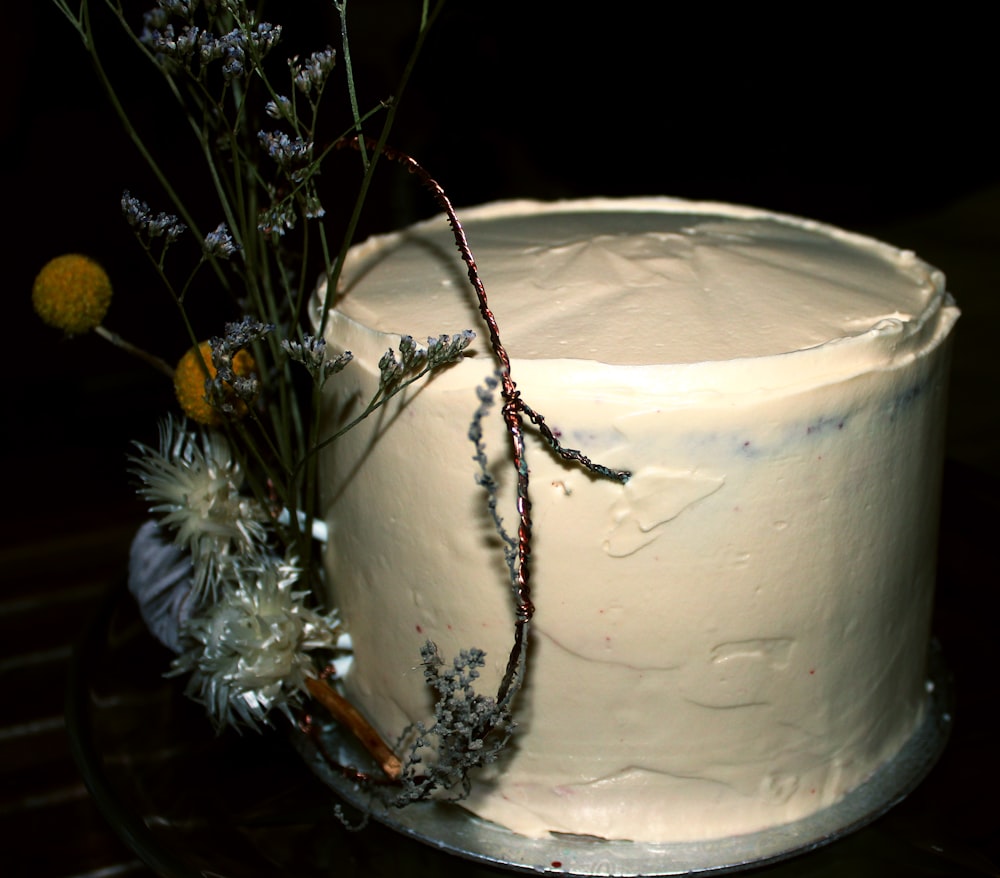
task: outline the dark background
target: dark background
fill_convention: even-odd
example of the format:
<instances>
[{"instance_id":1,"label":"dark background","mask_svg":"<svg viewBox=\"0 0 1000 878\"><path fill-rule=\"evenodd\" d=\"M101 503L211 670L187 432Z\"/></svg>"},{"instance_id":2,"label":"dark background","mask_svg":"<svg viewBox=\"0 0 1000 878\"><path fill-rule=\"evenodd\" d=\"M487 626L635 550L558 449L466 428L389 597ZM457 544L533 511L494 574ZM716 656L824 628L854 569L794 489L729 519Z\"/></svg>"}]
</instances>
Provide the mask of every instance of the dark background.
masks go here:
<instances>
[{"instance_id":1,"label":"dark background","mask_svg":"<svg viewBox=\"0 0 1000 878\"><path fill-rule=\"evenodd\" d=\"M641 194L739 202L804 215L882 237L942 267L965 314L957 335L948 443L949 464L981 488L1000 474L998 374L995 349L1000 273L1000 164L998 160L996 51L988 23L938 4L931 13L801 5L783 13L758 5L603 4L451 2L433 31L400 110L392 142L421 160L460 206L509 197L549 198ZM8 363L0 437L5 495L0 560L9 582L3 633L17 629L0 670L0 685L29 712L4 714L7 741L30 743L35 722L49 723L52 759L8 751L3 764L22 782L0 808L0 836L39 816L11 818L26 798L62 797L84 808L86 793L58 773L69 765L59 726L59 676L87 605L123 568L128 535L143 513L128 484L124 463L131 439L154 440L157 418L173 404L164 379L94 336L68 340L40 323L30 309L31 279L45 261L64 252L87 252L107 267L117 292L105 325L173 362L187 347L170 305L119 213L120 194L126 187L158 209L168 207L120 127L69 24L48 1L4 5L0 130L6 311L3 324ZM111 27L101 25L104 57L136 124L194 203L205 184L190 161L192 142L155 75ZM348 13L362 108L392 94L413 37L417 2L353 0ZM431 200L400 171L386 166L370 200L361 234L383 231L435 212ZM338 23L327 2L270 3L266 17L286 25L285 55L338 44ZM355 195L356 159L347 154L332 161L322 180L332 229ZM335 74L328 124L332 135L348 123L342 80ZM964 575L995 588L995 568L963 561ZM995 608L995 597L992 603L965 610L971 619ZM44 634L24 635L25 612ZM149 3L126 3L137 22ZM19 669L28 665L49 676L24 678ZM997 693L992 677L983 677L989 702ZM99 836L101 821L90 815L85 824ZM76 874L70 867L31 874Z\"/></svg>"},{"instance_id":2,"label":"dark background","mask_svg":"<svg viewBox=\"0 0 1000 878\"><path fill-rule=\"evenodd\" d=\"M995 58L984 23L948 11L884 17L871 10L780 14L755 6L737 10L628 3L587 12L577 3L512 4L453 2L436 24L402 105L391 141L423 162L460 206L509 197L557 198L598 195L661 194L750 204L808 216L881 236L943 267L967 315L959 335L957 375L966 375L969 351L990 348L984 333L998 315L991 284L1000 274ZM176 315L120 215L119 197L126 187L159 210L169 207L117 122L73 30L49 2L9 6L0 119L4 236L8 273L6 340L16 372L7 390L1 453L24 461L16 469L18 508L6 510L15 521L53 514L49 493L30 489L57 458L65 492L81 466L100 469L109 498L129 495L120 464L131 438L153 439L155 420L171 397L162 380L94 336L68 341L36 320L27 301L33 275L47 259L64 252L87 252L108 267L117 292L105 325L174 363L186 346ZM173 179L196 205L207 187L192 156L192 139L159 79L96 9L105 62L133 119ZM363 109L393 93L414 33L416 2L367 0L349 6L354 61ZM386 166L371 196L360 234L390 229L435 211L430 198L400 170ZM338 21L325 1L271 4L271 17L287 26L283 56L338 44ZM345 153L326 165L323 196L334 232L356 193L357 158ZM952 449L991 468L995 457L976 445L985 431L981 416L953 415ZM326 102L331 138L349 121L342 79L336 78ZM990 389L972 375L955 386L983 404ZM199 219L210 229L219 219L207 204ZM138 23L148 2L127 3Z\"/></svg>"}]
</instances>

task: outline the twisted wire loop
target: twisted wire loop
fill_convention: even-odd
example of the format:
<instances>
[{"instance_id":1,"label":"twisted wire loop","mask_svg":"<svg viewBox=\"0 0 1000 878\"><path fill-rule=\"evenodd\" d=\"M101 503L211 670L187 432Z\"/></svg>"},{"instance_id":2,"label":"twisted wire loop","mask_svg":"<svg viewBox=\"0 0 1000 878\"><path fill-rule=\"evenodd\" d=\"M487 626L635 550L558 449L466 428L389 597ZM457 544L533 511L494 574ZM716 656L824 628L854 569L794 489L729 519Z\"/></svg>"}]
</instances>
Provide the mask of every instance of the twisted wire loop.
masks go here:
<instances>
[{"instance_id":1,"label":"twisted wire loop","mask_svg":"<svg viewBox=\"0 0 1000 878\"><path fill-rule=\"evenodd\" d=\"M502 341L497 321L489 305L486 290L462 224L453 205L441 185L410 155L365 136L364 144L367 149L379 152L389 160L400 164L428 190L446 216L478 302L479 311L488 331L492 350L499 366L498 371L503 402L502 415L511 444L516 472L516 504L518 515L516 559L512 567L512 585L515 602L515 621L513 642L504 675L499 685L496 700L499 709L494 718L477 731L480 740L489 735L506 715L524 680L527 663L528 635L535 608L531 597L530 564L532 524L529 491L529 470L525 456L524 423L525 416L536 427L547 444L563 459L578 464L596 475L624 483L631 477L630 471L616 470L595 463L580 451L563 447L553 434L542 416L525 403L511 375L510 358ZM362 140L360 135L339 140L334 146L361 150Z\"/></svg>"},{"instance_id":2,"label":"twisted wire loop","mask_svg":"<svg viewBox=\"0 0 1000 878\"><path fill-rule=\"evenodd\" d=\"M528 469L524 453L523 419L524 405L511 374L510 359L501 338L497 321L489 305L486 291L464 229L449 198L440 184L411 156L391 147L383 147L382 152L386 158L401 164L429 191L446 215L462 259L466 265L470 282L475 291L480 313L487 327L491 346L498 364L503 402L502 415L510 438L517 477L516 500L519 521L516 555L512 583L516 602L514 639L505 672L498 689L497 704L505 708L515 696L526 665L527 635L534 612L530 586L529 563L532 524L530 510ZM375 141L366 138L366 145L371 149L378 147ZM358 149L359 137L352 137L351 145Z\"/></svg>"}]
</instances>

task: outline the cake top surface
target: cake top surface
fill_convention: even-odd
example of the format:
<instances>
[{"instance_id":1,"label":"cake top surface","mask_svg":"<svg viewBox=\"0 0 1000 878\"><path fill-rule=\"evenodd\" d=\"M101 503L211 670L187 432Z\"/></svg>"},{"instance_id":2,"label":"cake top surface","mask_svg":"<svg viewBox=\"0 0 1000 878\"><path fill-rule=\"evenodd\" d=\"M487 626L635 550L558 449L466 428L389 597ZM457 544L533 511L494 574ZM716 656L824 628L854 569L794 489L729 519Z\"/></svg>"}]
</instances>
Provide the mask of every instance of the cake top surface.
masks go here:
<instances>
[{"instance_id":1,"label":"cake top surface","mask_svg":"<svg viewBox=\"0 0 1000 878\"><path fill-rule=\"evenodd\" d=\"M554 202L503 202L459 212L510 357L523 360L580 359L620 365L680 364L774 356L868 335L908 336L918 332L945 300L943 275L910 253L822 224L748 208L659 198ZM376 331L422 337L481 327L475 296L446 220L440 216L398 233L373 238L350 251L335 308L348 319ZM486 351L482 331L476 348Z\"/></svg>"}]
</instances>

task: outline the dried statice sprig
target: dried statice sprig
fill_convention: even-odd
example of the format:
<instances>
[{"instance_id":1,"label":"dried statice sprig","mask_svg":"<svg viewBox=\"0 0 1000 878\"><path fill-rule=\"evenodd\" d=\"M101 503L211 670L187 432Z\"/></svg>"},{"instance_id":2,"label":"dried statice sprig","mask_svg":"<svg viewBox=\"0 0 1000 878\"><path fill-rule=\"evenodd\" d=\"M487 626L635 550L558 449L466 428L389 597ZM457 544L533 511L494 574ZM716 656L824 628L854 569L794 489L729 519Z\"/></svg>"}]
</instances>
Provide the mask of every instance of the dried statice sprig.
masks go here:
<instances>
[{"instance_id":1,"label":"dried statice sprig","mask_svg":"<svg viewBox=\"0 0 1000 878\"><path fill-rule=\"evenodd\" d=\"M353 353L347 351L331 359L327 359L326 352L327 344L325 339L315 337L310 334L304 334L301 342L293 342L286 339L281 341L281 346L292 361L302 363L317 384L322 387L330 377L342 371L353 359Z\"/></svg>"},{"instance_id":2,"label":"dried statice sprig","mask_svg":"<svg viewBox=\"0 0 1000 878\"><path fill-rule=\"evenodd\" d=\"M392 393L433 370L457 362L476 336L470 329L453 335L442 334L436 338L428 338L426 348L419 347L411 336L404 335L400 337L398 357L393 349L389 348L379 361L378 365L380 373L379 394Z\"/></svg>"},{"instance_id":3,"label":"dried statice sprig","mask_svg":"<svg viewBox=\"0 0 1000 878\"><path fill-rule=\"evenodd\" d=\"M418 370L424 364L422 359L418 360L416 355L417 349L412 337L403 335L399 344L400 354L399 358L391 347L383 355L378 362L378 366L380 374L379 391L389 393L403 381L408 369Z\"/></svg>"},{"instance_id":4,"label":"dried statice sprig","mask_svg":"<svg viewBox=\"0 0 1000 878\"><path fill-rule=\"evenodd\" d=\"M144 14L144 25L148 27L164 27L171 17L178 17L185 21L190 21L198 4L198 0L157 0L155 7Z\"/></svg>"},{"instance_id":5,"label":"dried statice sprig","mask_svg":"<svg viewBox=\"0 0 1000 878\"><path fill-rule=\"evenodd\" d=\"M177 34L173 25L165 22L165 15L151 15L147 13L145 20L145 27L141 35L141 40L154 56L161 67L169 69L190 68L193 61L202 57L206 34L197 27L186 24Z\"/></svg>"},{"instance_id":6,"label":"dried statice sprig","mask_svg":"<svg viewBox=\"0 0 1000 878\"><path fill-rule=\"evenodd\" d=\"M326 49L312 53L304 62L297 55L289 60L289 67L295 87L303 94L309 96L321 91L334 68L336 64L336 51L329 45Z\"/></svg>"},{"instance_id":7,"label":"dried statice sprig","mask_svg":"<svg viewBox=\"0 0 1000 878\"><path fill-rule=\"evenodd\" d=\"M399 393L432 371L449 366L461 359L465 350L475 338L475 333L468 329L454 335L441 334L436 338L429 338L426 349L419 347L410 336L401 336L399 357L391 347L379 360L380 379L378 388L364 409L347 423L312 447L309 459L348 432Z\"/></svg>"},{"instance_id":8,"label":"dried statice sprig","mask_svg":"<svg viewBox=\"0 0 1000 878\"><path fill-rule=\"evenodd\" d=\"M244 477L225 437L217 431L205 430L197 434L168 416L160 425L159 450L136 442L138 454L130 457L132 472L139 480L138 493L151 503L150 511L158 516L161 526L173 533L174 541L190 555L192 564L192 602L198 605L216 599L228 574L228 566L238 557L256 558L264 553L269 515L255 499L242 494Z\"/></svg>"},{"instance_id":9,"label":"dried statice sprig","mask_svg":"<svg viewBox=\"0 0 1000 878\"><path fill-rule=\"evenodd\" d=\"M318 165L314 160L314 143L301 135L291 136L281 131L262 131L258 131L258 142L283 176L292 184L282 196L278 198L278 189L271 187L272 204L261 210L258 216L258 231L280 235L296 226L299 211L306 219L317 219L325 215L325 210L319 197L313 178L318 171Z\"/></svg>"},{"instance_id":10,"label":"dried statice sprig","mask_svg":"<svg viewBox=\"0 0 1000 878\"><path fill-rule=\"evenodd\" d=\"M428 338L425 358L428 368L433 369L456 362L461 358L463 353L475 338L475 333L470 330L465 330L454 335L441 334L436 338Z\"/></svg>"},{"instance_id":11,"label":"dried statice sprig","mask_svg":"<svg viewBox=\"0 0 1000 878\"><path fill-rule=\"evenodd\" d=\"M249 374L238 374L234 366L234 359L239 352L249 348L274 330L274 324L267 324L246 315L242 321L226 324L224 336L210 338L209 343L215 375L206 378L205 386L206 396L213 408L227 416L237 415L241 411L239 403L249 407L259 397L261 386L260 379L256 372Z\"/></svg>"},{"instance_id":12,"label":"dried statice sprig","mask_svg":"<svg viewBox=\"0 0 1000 878\"><path fill-rule=\"evenodd\" d=\"M164 247L175 241L188 227L179 220L177 216L164 212L154 215L147 204L132 196L127 189L123 194L121 200L121 207L126 220L147 245L152 239L164 237Z\"/></svg>"},{"instance_id":13,"label":"dried statice sprig","mask_svg":"<svg viewBox=\"0 0 1000 878\"><path fill-rule=\"evenodd\" d=\"M284 199L260 210L258 215L257 224L258 231L264 234L279 237L296 228L298 216L294 202L290 199Z\"/></svg>"},{"instance_id":14,"label":"dried statice sprig","mask_svg":"<svg viewBox=\"0 0 1000 878\"><path fill-rule=\"evenodd\" d=\"M477 483L485 489L488 499L488 509L496 531L503 545L505 557L512 583L516 573L518 539L507 531L499 511L498 484L490 471L484 438L483 423L492 410L495 403L494 392L499 382L499 377L488 377L483 386L476 389L480 402L471 422L468 435L474 446L475 450L473 457L479 467Z\"/></svg>"},{"instance_id":15,"label":"dried statice sprig","mask_svg":"<svg viewBox=\"0 0 1000 878\"><path fill-rule=\"evenodd\" d=\"M275 99L267 102L265 106L265 112L271 118L277 120L292 121L294 117L294 110L291 100L287 97L279 94Z\"/></svg>"},{"instance_id":16,"label":"dried statice sprig","mask_svg":"<svg viewBox=\"0 0 1000 878\"><path fill-rule=\"evenodd\" d=\"M296 228L300 214L306 219L318 219L325 216L325 210L317 192L314 183L309 177L315 173L315 165L302 169L289 176L297 186L289 194L279 198L275 187L267 187L273 202L269 206L261 209L257 216L257 230L265 235L279 237Z\"/></svg>"},{"instance_id":17,"label":"dried statice sprig","mask_svg":"<svg viewBox=\"0 0 1000 878\"><path fill-rule=\"evenodd\" d=\"M239 351L247 349L264 338L276 328L273 324L265 323L249 315L245 315L241 321L226 323L223 336L210 339L213 365L222 379L228 382L233 378L233 359Z\"/></svg>"},{"instance_id":18,"label":"dried statice sprig","mask_svg":"<svg viewBox=\"0 0 1000 878\"><path fill-rule=\"evenodd\" d=\"M303 167L309 164L313 159L314 144L300 136L290 137L287 133L279 131L270 132L262 130L258 132L258 139L263 149L279 168L293 179L300 179L303 172Z\"/></svg>"},{"instance_id":19,"label":"dried statice sprig","mask_svg":"<svg viewBox=\"0 0 1000 878\"><path fill-rule=\"evenodd\" d=\"M194 14L197 4L184 2L164 2L160 1L157 7L145 13L139 39L162 69L168 73L185 70L198 79L202 79L213 62L222 61L220 71L226 83L245 78L256 69L258 64L281 40L282 27L266 22L254 23L247 19L246 10L235 6L223 11L232 13L243 25L217 37L210 29L194 25ZM185 22L178 31L170 20L175 17ZM221 23L221 18L213 18L210 11L209 22ZM215 4L206 4L206 9L214 10Z\"/></svg>"},{"instance_id":20,"label":"dried statice sprig","mask_svg":"<svg viewBox=\"0 0 1000 878\"><path fill-rule=\"evenodd\" d=\"M205 236L203 243L203 252L206 256L224 259L228 259L242 248L235 242L226 223L222 222L218 225L216 229Z\"/></svg>"},{"instance_id":21,"label":"dried statice sprig","mask_svg":"<svg viewBox=\"0 0 1000 878\"><path fill-rule=\"evenodd\" d=\"M470 790L469 771L494 761L506 745L515 727L509 704L500 704L492 697L476 692L475 684L479 677L479 669L485 665L485 653L478 649L462 650L448 666L434 643L429 641L420 649L425 681L436 692L435 717L433 724L417 723L403 734L410 741L409 752L400 781L402 789L393 803L398 806L428 798L435 790L455 791L454 800L465 798ZM429 749L434 757L426 760L423 753Z\"/></svg>"},{"instance_id":22,"label":"dried statice sprig","mask_svg":"<svg viewBox=\"0 0 1000 878\"><path fill-rule=\"evenodd\" d=\"M191 674L186 693L205 705L216 728L244 725L257 730L270 723L271 712L281 711L290 721L308 693L308 681L317 678L317 654L332 655L342 631L336 613L323 614L308 606L309 589L295 590L302 573L295 561L266 555L254 559L234 558L230 569L235 585L226 588L213 603L188 621L181 634L187 648L172 664L172 674Z\"/></svg>"},{"instance_id":23,"label":"dried statice sprig","mask_svg":"<svg viewBox=\"0 0 1000 878\"><path fill-rule=\"evenodd\" d=\"M336 53L329 45L326 49L313 53L303 61L297 55L288 60L291 83L294 89L306 96L313 115L313 123L304 126L309 136L302 136L303 127L297 114L295 102L284 95L278 95L267 103L265 111L269 117L291 124L297 134L293 137L282 131L258 131L258 141L283 175L294 185L279 199L272 190L272 204L258 214L258 231L279 236L295 227L298 212L308 220L323 218L326 212L312 178L318 173L318 163L314 161L314 142L310 139L325 85L336 64ZM353 96L353 81L348 70L349 89Z\"/></svg>"}]
</instances>

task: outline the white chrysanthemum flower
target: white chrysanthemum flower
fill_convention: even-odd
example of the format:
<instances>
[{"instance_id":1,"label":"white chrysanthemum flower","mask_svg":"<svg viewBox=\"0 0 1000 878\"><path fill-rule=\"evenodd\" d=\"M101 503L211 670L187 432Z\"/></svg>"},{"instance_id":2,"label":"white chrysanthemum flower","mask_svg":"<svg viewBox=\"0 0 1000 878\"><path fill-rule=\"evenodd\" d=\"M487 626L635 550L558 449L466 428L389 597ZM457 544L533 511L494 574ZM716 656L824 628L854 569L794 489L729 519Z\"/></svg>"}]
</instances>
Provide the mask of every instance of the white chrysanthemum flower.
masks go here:
<instances>
[{"instance_id":1,"label":"white chrysanthemum flower","mask_svg":"<svg viewBox=\"0 0 1000 878\"><path fill-rule=\"evenodd\" d=\"M320 613L305 606L304 599L310 592L293 590L301 572L296 565L268 555L255 561L234 560L232 570L239 584L225 590L216 603L189 621L182 633L191 645L173 664L173 674L193 672L186 692L205 705L216 727L242 723L255 728L269 723L268 714L276 708L292 718L291 708L301 705L307 679L317 677L316 665L309 653L314 650L332 651L341 647L338 641L341 633L336 615Z\"/></svg>"},{"instance_id":2,"label":"white chrysanthemum flower","mask_svg":"<svg viewBox=\"0 0 1000 878\"><path fill-rule=\"evenodd\" d=\"M189 550L193 566L193 598L200 603L207 595L214 598L228 567L236 556L255 556L261 553L265 537L266 514L257 501L240 493L243 480L241 469L232 456L228 442L219 431L205 430L197 434L168 417L160 426L160 451L136 443L142 455L133 458L134 472L141 480L140 495L152 502L151 511L160 517L160 525L174 533L175 541Z\"/></svg>"}]
</instances>

